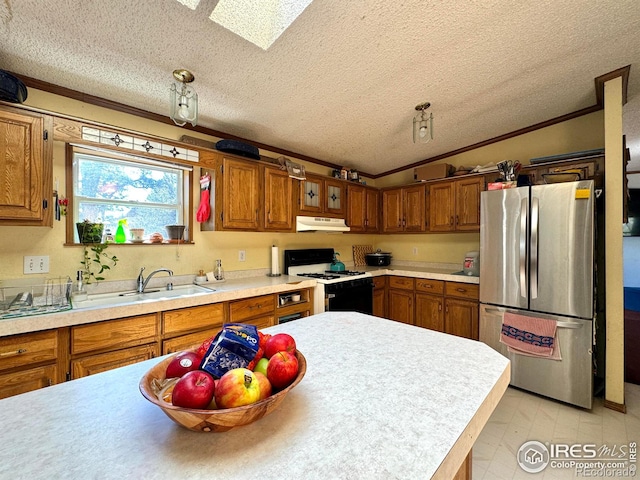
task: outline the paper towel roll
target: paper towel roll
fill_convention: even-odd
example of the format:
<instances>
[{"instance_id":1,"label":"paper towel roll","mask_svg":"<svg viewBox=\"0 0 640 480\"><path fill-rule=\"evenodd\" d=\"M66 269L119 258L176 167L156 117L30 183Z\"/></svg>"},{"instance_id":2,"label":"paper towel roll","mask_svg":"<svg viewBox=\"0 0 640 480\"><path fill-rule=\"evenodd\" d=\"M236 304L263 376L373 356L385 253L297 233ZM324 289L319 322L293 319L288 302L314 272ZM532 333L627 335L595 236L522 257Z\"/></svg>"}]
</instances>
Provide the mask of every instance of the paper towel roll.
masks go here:
<instances>
[{"instance_id":1,"label":"paper towel roll","mask_svg":"<svg viewBox=\"0 0 640 480\"><path fill-rule=\"evenodd\" d=\"M279 251L278 247L274 245L273 247L272 245L272 249L271 256L272 254L271 263L271 274L274 275L278 275L280 274L279 269Z\"/></svg>"}]
</instances>

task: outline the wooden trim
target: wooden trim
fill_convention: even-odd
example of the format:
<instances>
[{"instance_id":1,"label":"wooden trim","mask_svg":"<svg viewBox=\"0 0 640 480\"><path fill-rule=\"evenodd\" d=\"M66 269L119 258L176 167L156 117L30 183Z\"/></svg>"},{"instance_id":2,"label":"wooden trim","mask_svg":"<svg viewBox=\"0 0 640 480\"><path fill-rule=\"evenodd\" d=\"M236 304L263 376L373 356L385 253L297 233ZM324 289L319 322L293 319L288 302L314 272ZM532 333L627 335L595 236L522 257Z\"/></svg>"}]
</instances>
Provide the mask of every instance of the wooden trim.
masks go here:
<instances>
[{"instance_id":1,"label":"wooden trim","mask_svg":"<svg viewBox=\"0 0 640 480\"><path fill-rule=\"evenodd\" d=\"M596 104L592 106L495 137L442 154L374 175L360 171L361 176L375 179L447 158L527 133L601 110L603 106L604 90L604 83L619 76L623 77L623 104L627 103L627 95L630 66L629 65L595 78ZM167 116L157 114L109 100L94 96L22 75L9 72L22 80L29 87L70 98L94 105L137 116L173 126L173 121ZM284 155L289 155L301 160L335 169L342 167L334 163L315 158L270 145L256 142L248 139L205 127L186 124L183 128L220 138L231 139L247 142L256 147Z\"/></svg>"},{"instance_id":2,"label":"wooden trim","mask_svg":"<svg viewBox=\"0 0 640 480\"><path fill-rule=\"evenodd\" d=\"M627 102L628 94L628 84L631 64L621 68L597 77L594 79L595 85L597 104L600 108L604 108L604 85L606 82L618 77L622 77L622 103L624 106Z\"/></svg>"},{"instance_id":3,"label":"wooden trim","mask_svg":"<svg viewBox=\"0 0 640 480\"><path fill-rule=\"evenodd\" d=\"M15 73L9 72L20 79L28 87L73 99L93 105L137 116L158 122L170 125L175 125L168 115L161 115L113 101L67 88ZM231 139L246 142L258 148L278 153L295 157L302 160L332 168L341 168L341 166L334 163L293 152L288 150L258 142L199 125L193 126L186 124L182 128L225 139ZM364 174L364 176L371 178L371 175Z\"/></svg>"},{"instance_id":4,"label":"wooden trim","mask_svg":"<svg viewBox=\"0 0 640 480\"><path fill-rule=\"evenodd\" d=\"M625 404L621 404L604 399L604 407L622 413L626 414L626 406Z\"/></svg>"},{"instance_id":5,"label":"wooden trim","mask_svg":"<svg viewBox=\"0 0 640 480\"><path fill-rule=\"evenodd\" d=\"M597 105L589 107L526 127L486 140L452 151L432 157L401 167L372 176L371 178L380 178L395 173L424 165L433 162L444 159L502 141L556 124L601 110L603 108Z\"/></svg>"}]
</instances>

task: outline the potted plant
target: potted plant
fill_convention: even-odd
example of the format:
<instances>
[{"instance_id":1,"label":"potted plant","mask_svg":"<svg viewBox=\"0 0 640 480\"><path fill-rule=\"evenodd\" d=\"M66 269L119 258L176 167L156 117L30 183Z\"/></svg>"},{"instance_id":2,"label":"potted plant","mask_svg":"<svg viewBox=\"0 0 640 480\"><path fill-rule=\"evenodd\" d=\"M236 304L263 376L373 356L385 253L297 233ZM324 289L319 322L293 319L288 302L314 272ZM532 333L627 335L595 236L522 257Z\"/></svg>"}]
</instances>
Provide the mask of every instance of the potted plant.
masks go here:
<instances>
[{"instance_id":1,"label":"potted plant","mask_svg":"<svg viewBox=\"0 0 640 480\"><path fill-rule=\"evenodd\" d=\"M105 279L102 275L105 270L109 270L118 263L118 258L115 256L109 256L105 251L109 245L105 243L106 244L94 244L90 246L85 243L83 250L83 260L80 262L83 266L83 280L84 284L90 284L94 280L98 282ZM110 267L109 263L113 264Z\"/></svg>"},{"instance_id":2,"label":"potted plant","mask_svg":"<svg viewBox=\"0 0 640 480\"><path fill-rule=\"evenodd\" d=\"M104 224L100 222L92 222L86 219L82 222L76 223L76 227L78 235L79 242L83 244L92 244L101 243L103 234Z\"/></svg>"}]
</instances>

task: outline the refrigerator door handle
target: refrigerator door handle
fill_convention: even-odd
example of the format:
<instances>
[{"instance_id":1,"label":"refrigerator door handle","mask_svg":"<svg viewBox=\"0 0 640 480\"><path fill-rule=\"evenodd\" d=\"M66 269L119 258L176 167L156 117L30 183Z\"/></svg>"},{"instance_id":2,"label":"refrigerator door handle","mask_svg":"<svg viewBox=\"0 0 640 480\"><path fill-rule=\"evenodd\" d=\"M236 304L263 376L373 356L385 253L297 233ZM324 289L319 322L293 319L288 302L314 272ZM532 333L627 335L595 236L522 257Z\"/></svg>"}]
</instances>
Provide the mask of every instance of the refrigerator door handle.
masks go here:
<instances>
[{"instance_id":1,"label":"refrigerator door handle","mask_svg":"<svg viewBox=\"0 0 640 480\"><path fill-rule=\"evenodd\" d=\"M539 198L533 196L532 200L531 219L531 247L530 256L531 260L530 275L531 298L535 300L538 296L538 246L539 224Z\"/></svg>"},{"instance_id":2,"label":"refrigerator door handle","mask_svg":"<svg viewBox=\"0 0 640 480\"><path fill-rule=\"evenodd\" d=\"M576 329L582 328L583 324L578 322L557 322L557 328L561 328Z\"/></svg>"},{"instance_id":3,"label":"refrigerator door handle","mask_svg":"<svg viewBox=\"0 0 640 480\"><path fill-rule=\"evenodd\" d=\"M527 297L526 259L527 227L527 198L523 198L521 201L520 218L520 233L519 256L519 265L520 287L520 297Z\"/></svg>"}]
</instances>

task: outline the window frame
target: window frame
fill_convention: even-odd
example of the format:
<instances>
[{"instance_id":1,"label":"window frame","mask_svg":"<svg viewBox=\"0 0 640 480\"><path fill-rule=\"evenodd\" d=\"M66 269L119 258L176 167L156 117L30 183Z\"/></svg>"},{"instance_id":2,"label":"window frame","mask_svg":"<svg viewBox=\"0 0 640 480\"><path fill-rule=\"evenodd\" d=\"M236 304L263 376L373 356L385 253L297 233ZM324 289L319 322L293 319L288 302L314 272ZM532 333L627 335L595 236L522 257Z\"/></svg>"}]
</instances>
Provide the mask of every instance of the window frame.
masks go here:
<instances>
[{"instance_id":1,"label":"window frame","mask_svg":"<svg viewBox=\"0 0 640 480\"><path fill-rule=\"evenodd\" d=\"M192 193L194 173L192 166L176 162L165 161L141 154L137 155L126 154L107 148L97 147L80 143L65 143L65 168L66 196L68 200L67 212L68 210L65 232L65 246L72 246L82 245L75 240L75 227L74 214L76 210L74 192L74 167L73 162L75 153L81 153L108 158L122 162L128 162L137 166L145 163L166 168L183 170L183 183L181 187L182 194L180 203L182 211L183 223L185 227L185 244L193 244L193 220ZM125 243L117 245L167 245L168 243L157 244L145 243Z\"/></svg>"}]
</instances>

